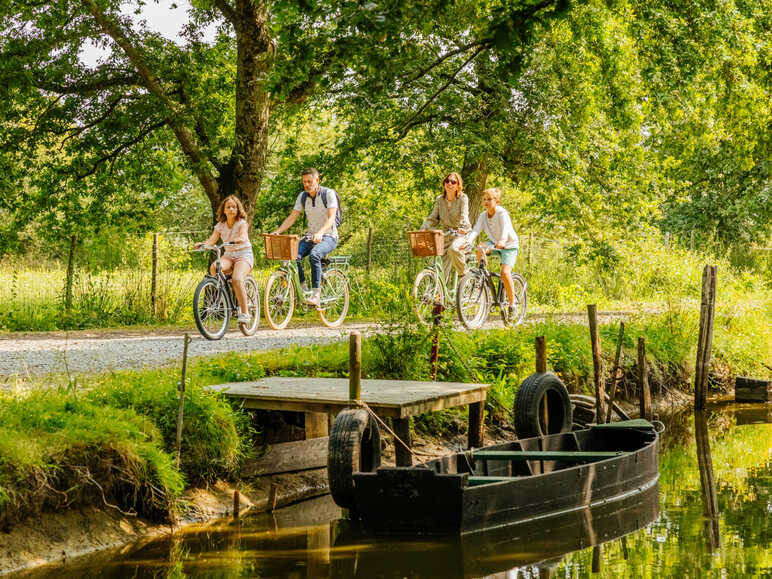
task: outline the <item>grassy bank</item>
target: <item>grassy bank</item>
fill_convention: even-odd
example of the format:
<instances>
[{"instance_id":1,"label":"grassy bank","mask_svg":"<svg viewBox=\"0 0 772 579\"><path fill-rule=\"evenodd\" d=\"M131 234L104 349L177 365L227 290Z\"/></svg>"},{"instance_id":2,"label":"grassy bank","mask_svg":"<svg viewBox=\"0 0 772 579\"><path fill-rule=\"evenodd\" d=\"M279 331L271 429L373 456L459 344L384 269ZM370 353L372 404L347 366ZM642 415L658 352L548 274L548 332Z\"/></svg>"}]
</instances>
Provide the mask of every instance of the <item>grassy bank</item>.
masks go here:
<instances>
[{"instance_id":1,"label":"grassy bank","mask_svg":"<svg viewBox=\"0 0 772 579\"><path fill-rule=\"evenodd\" d=\"M172 516L176 498L186 485L230 477L235 474L251 430L244 416L219 397L202 391L200 386L192 384L186 392L183 440L179 465L175 460L177 409L177 391L175 377L169 372L104 377L89 384L88 389L78 389L76 383L0 397L0 528L7 528L22 519L46 510L60 510L86 505L95 505L145 517L155 521L167 520Z\"/></svg>"}]
</instances>

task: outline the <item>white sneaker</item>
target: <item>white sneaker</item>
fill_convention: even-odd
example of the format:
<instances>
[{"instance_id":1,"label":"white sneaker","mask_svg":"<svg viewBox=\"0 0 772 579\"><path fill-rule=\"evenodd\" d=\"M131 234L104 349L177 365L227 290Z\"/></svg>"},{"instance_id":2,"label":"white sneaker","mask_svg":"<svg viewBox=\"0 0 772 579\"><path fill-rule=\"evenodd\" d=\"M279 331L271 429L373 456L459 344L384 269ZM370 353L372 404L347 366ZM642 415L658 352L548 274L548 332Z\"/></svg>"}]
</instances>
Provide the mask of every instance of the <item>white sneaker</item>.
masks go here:
<instances>
[{"instance_id":1,"label":"white sneaker","mask_svg":"<svg viewBox=\"0 0 772 579\"><path fill-rule=\"evenodd\" d=\"M308 282L302 282L300 285L302 292L303 290L304 295L309 293L309 289L307 283Z\"/></svg>"},{"instance_id":2,"label":"white sneaker","mask_svg":"<svg viewBox=\"0 0 772 579\"><path fill-rule=\"evenodd\" d=\"M241 313L241 311L238 315L237 320L239 324L248 324L251 322L251 318L250 314L246 313Z\"/></svg>"},{"instance_id":3,"label":"white sneaker","mask_svg":"<svg viewBox=\"0 0 772 579\"><path fill-rule=\"evenodd\" d=\"M320 307L320 295L318 292L314 291L311 295L307 297L306 302L307 305L316 307Z\"/></svg>"}]
</instances>

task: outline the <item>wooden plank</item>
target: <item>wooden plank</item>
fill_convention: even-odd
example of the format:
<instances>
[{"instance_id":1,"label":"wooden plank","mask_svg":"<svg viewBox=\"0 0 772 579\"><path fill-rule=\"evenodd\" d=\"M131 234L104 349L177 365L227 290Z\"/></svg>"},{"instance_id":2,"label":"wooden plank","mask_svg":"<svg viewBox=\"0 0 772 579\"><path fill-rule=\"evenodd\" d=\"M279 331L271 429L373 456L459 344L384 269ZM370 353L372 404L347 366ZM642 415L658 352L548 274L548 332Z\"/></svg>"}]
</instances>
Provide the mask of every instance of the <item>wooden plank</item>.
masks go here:
<instances>
[{"instance_id":1,"label":"wooden plank","mask_svg":"<svg viewBox=\"0 0 772 579\"><path fill-rule=\"evenodd\" d=\"M329 421L327 413L311 412L305 412L305 436L306 440L322 437L327 437L329 433L328 429Z\"/></svg>"},{"instance_id":2,"label":"wooden plank","mask_svg":"<svg viewBox=\"0 0 772 579\"><path fill-rule=\"evenodd\" d=\"M246 408L286 411L335 413L349 407L349 382L345 379L282 377L270 377L259 381L216 385L208 388L241 401ZM402 418L483 401L487 395L488 385L464 383L442 383L384 380L363 380L361 384L363 400L383 417Z\"/></svg>"},{"instance_id":3,"label":"wooden plank","mask_svg":"<svg viewBox=\"0 0 772 579\"><path fill-rule=\"evenodd\" d=\"M558 460L566 462L577 462L603 460L620 456L627 453L620 451L515 451L492 451L479 451L473 453L474 458L480 458L488 460Z\"/></svg>"},{"instance_id":4,"label":"wooden plank","mask_svg":"<svg viewBox=\"0 0 772 579\"><path fill-rule=\"evenodd\" d=\"M484 476L468 476L469 486L476 486L513 480L513 477Z\"/></svg>"},{"instance_id":5,"label":"wooden plank","mask_svg":"<svg viewBox=\"0 0 772 579\"><path fill-rule=\"evenodd\" d=\"M282 443L271 445L266 454L258 458L246 461L242 466L241 473L243 477L305 470L325 467L327 463L328 437L321 437L307 440Z\"/></svg>"},{"instance_id":6,"label":"wooden plank","mask_svg":"<svg viewBox=\"0 0 772 579\"><path fill-rule=\"evenodd\" d=\"M757 379L748 377L743 377L737 376L735 383L735 400L738 402L768 402L772 401L772 380Z\"/></svg>"}]
</instances>

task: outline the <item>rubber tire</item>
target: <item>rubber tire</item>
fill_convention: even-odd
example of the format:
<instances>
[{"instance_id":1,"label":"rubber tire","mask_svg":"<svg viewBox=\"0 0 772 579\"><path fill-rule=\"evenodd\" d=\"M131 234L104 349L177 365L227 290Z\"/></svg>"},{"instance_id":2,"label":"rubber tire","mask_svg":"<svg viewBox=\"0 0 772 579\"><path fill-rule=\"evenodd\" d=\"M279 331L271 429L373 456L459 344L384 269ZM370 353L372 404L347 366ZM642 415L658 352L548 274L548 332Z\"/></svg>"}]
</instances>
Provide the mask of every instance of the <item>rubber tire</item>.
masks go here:
<instances>
[{"instance_id":1,"label":"rubber tire","mask_svg":"<svg viewBox=\"0 0 772 579\"><path fill-rule=\"evenodd\" d=\"M289 323L294 312L294 301L295 301L293 284L284 270L277 270L271 274L267 283L264 298L264 314L267 322L270 327L275 330L280 330L285 328ZM287 298L289 302L288 309L283 319L274 320L272 316L270 298L271 292L273 285L279 283L284 283L288 284L288 294Z\"/></svg>"},{"instance_id":2,"label":"rubber tire","mask_svg":"<svg viewBox=\"0 0 772 579\"><path fill-rule=\"evenodd\" d=\"M435 271L427 268L420 271L417 275L412 288L413 306L417 318L423 325L428 326L432 324L433 318L434 304L430 305L423 302L423 295L419 295L419 288L427 279L430 280L427 289L430 288L435 292L434 301L444 305L445 299L443 288Z\"/></svg>"},{"instance_id":3,"label":"rubber tire","mask_svg":"<svg viewBox=\"0 0 772 579\"><path fill-rule=\"evenodd\" d=\"M347 409L339 412L335 419L329 436L328 451L328 478L331 495L338 506L349 509L355 508L354 480L352 475L356 472L374 472L381 464L381 450L380 433L377 424L367 411L362 409Z\"/></svg>"},{"instance_id":4,"label":"rubber tire","mask_svg":"<svg viewBox=\"0 0 772 579\"><path fill-rule=\"evenodd\" d=\"M238 324L241 332L246 336L250 336L254 334L258 327L261 314L260 309L260 301L259 288L254 278L250 275L244 279L245 288L248 298L250 291L248 286L252 286L254 297L253 307L249 310L252 317L252 321L249 325L241 323Z\"/></svg>"},{"instance_id":5,"label":"rubber tire","mask_svg":"<svg viewBox=\"0 0 772 579\"><path fill-rule=\"evenodd\" d=\"M480 328L486 322L490 308L490 300L489 289L486 283L479 273L469 272L459 280L456 295L456 308L459 319L466 328L472 330ZM480 308L476 316L470 319L466 318L465 296L467 292L467 286L474 284L472 291L478 292L477 283L484 284L477 300Z\"/></svg>"},{"instance_id":6,"label":"rubber tire","mask_svg":"<svg viewBox=\"0 0 772 579\"><path fill-rule=\"evenodd\" d=\"M516 394L514 405L514 421L516 434L520 439L570 431L572 427L572 418L573 410L567 389L561 380L554 374L550 372L532 374L523 381ZM549 411L549 433L542 432L540 417L541 401L548 395ZM555 426L560 421L560 428Z\"/></svg>"},{"instance_id":7,"label":"rubber tire","mask_svg":"<svg viewBox=\"0 0 772 579\"><path fill-rule=\"evenodd\" d=\"M320 319L325 326L331 328L337 328L342 324L346 317L349 306L349 293L348 280L342 272L336 269L332 269L324 272L321 283L321 298L324 299L331 292L331 288L334 284L342 289L342 295L335 301L338 303L343 300L342 308L337 318L332 319L327 316L328 310L320 307L317 311ZM333 282L336 278L338 282Z\"/></svg>"},{"instance_id":8,"label":"rubber tire","mask_svg":"<svg viewBox=\"0 0 772 579\"><path fill-rule=\"evenodd\" d=\"M230 319L230 308L227 307L227 301L221 290L219 293L222 307L223 321L222 325L217 332L211 332L205 326L199 315L199 307L202 294L207 286L217 287L217 281L211 277L205 277L198 285L195 290L193 300L193 310L195 323L201 335L207 339L212 341L221 339L226 333Z\"/></svg>"}]
</instances>

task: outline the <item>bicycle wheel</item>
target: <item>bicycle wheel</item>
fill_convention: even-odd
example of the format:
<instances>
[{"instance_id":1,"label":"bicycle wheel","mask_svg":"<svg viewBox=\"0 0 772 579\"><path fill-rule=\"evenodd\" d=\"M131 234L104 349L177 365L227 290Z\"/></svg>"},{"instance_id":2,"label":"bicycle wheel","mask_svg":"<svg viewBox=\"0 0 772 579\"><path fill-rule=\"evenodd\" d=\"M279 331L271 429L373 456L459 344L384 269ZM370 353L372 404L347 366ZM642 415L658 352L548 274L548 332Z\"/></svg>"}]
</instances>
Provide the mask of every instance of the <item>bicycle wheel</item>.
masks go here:
<instances>
[{"instance_id":1,"label":"bicycle wheel","mask_svg":"<svg viewBox=\"0 0 772 579\"><path fill-rule=\"evenodd\" d=\"M430 269L425 269L418 273L413 286L413 292L414 308L419 321L425 325L431 324L435 305L444 303L444 298L442 286L438 276L434 270Z\"/></svg>"},{"instance_id":2,"label":"bicycle wheel","mask_svg":"<svg viewBox=\"0 0 772 579\"><path fill-rule=\"evenodd\" d=\"M207 340L218 340L225 334L230 318L230 313L225 295L215 278L207 277L199 283L194 293L193 303L194 317L198 330Z\"/></svg>"},{"instance_id":3,"label":"bicycle wheel","mask_svg":"<svg viewBox=\"0 0 772 579\"><path fill-rule=\"evenodd\" d=\"M513 318L510 322L512 326L521 324L525 320L527 307L527 283L523 277L519 274L513 274L514 294L514 306L515 312Z\"/></svg>"},{"instance_id":4,"label":"bicycle wheel","mask_svg":"<svg viewBox=\"0 0 772 579\"><path fill-rule=\"evenodd\" d=\"M248 303L247 310L251 317L251 322L248 324L240 323L239 328L245 336L250 336L254 334L259 325L260 313L260 308L259 289L257 283L251 275L244 279L244 287Z\"/></svg>"},{"instance_id":5,"label":"bicycle wheel","mask_svg":"<svg viewBox=\"0 0 772 579\"><path fill-rule=\"evenodd\" d=\"M483 277L480 273L471 272L465 275L459 282L456 297L458 316L463 325L468 329L475 329L481 327L487 318L489 309L489 299L488 290Z\"/></svg>"},{"instance_id":6,"label":"bicycle wheel","mask_svg":"<svg viewBox=\"0 0 772 579\"><path fill-rule=\"evenodd\" d=\"M348 280L342 272L335 269L325 271L322 277L320 291L320 306L317 310L322 323L326 326L332 328L340 326L344 320L349 306L349 295Z\"/></svg>"},{"instance_id":7,"label":"bicycle wheel","mask_svg":"<svg viewBox=\"0 0 772 579\"><path fill-rule=\"evenodd\" d=\"M266 320L270 327L277 330L285 328L291 319L294 309L294 290L290 279L286 271L279 270L272 273L267 283L264 299L264 307Z\"/></svg>"}]
</instances>

